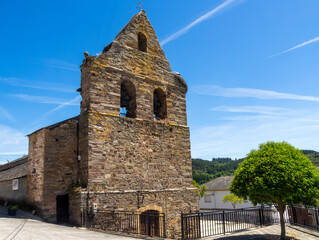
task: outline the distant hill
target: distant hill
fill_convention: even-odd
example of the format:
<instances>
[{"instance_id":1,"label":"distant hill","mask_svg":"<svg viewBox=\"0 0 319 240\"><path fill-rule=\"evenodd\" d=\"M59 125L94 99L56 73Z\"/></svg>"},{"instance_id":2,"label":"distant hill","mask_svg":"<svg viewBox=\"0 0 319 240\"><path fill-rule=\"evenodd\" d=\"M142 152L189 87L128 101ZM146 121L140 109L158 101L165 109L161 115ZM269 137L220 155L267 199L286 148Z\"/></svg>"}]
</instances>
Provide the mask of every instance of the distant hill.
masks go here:
<instances>
[{"instance_id":1,"label":"distant hill","mask_svg":"<svg viewBox=\"0 0 319 240\"><path fill-rule=\"evenodd\" d=\"M193 179L200 184L202 184L221 176L232 176L240 163L244 160L244 158L240 159L222 158L212 158L212 160L205 160L197 158L193 159L192 158L193 175ZM315 166L319 167L319 152L311 150L301 150L312 162Z\"/></svg>"}]
</instances>

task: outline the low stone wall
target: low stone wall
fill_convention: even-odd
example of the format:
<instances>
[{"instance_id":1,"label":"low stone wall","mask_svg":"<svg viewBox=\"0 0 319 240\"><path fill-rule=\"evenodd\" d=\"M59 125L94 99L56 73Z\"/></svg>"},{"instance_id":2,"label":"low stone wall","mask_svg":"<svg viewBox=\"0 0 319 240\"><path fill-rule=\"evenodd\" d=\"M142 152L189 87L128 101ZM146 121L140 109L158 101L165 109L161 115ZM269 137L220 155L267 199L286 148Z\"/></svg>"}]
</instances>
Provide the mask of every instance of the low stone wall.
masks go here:
<instances>
[{"instance_id":1,"label":"low stone wall","mask_svg":"<svg viewBox=\"0 0 319 240\"><path fill-rule=\"evenodd\" d=\"M71 194L69 199L70 221L75 224L79 225L81 217L81 212L78 208L87 209L87 205L90 211L95 203L98 210L106 210L129 211L141 213L150 210L155 210L165 215L165 223L166 235L168 238L181 239L181 212L199 211L198 201L198 197L193 188L186 188L184 189L167 189L166 191L156 190L135 191L133 190L124 191L94 192L82 192Z\"/></svg>"}]
</instances>

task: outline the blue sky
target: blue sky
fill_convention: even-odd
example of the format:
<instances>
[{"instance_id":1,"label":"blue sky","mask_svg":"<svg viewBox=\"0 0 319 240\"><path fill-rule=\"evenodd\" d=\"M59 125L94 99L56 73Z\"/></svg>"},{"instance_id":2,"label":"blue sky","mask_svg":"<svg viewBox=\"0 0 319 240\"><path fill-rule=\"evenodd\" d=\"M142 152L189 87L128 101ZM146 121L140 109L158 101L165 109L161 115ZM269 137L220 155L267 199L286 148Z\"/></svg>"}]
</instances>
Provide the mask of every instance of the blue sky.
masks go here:
<instances>
[{"instance_id":1,"label":"blue sky","mask_svg":"<svg viewBox=\"0 0 319 240\"><path fill-rule=\"evenodd\" d=\"M319 0L160 0L143 0L143 5L173 70L180 73L189 85L187 99L188 121L191 131L192 156L207 159L214 157L243 157L252 149L257 148L260 143L271 140L276 141L286 141L301 149L311 149L319 151L319 13ZM83 58L83 52L87 51L92 55L99 54L138 10L136 0L82 1L16 1L2 0L0 11L1 51L0 66L0 164L26 154L28 150L28 141L25 136L35 130L79 114L80 95L75 91L80 86L80 74L79 67Z\"/></svg>"}]
</instances>

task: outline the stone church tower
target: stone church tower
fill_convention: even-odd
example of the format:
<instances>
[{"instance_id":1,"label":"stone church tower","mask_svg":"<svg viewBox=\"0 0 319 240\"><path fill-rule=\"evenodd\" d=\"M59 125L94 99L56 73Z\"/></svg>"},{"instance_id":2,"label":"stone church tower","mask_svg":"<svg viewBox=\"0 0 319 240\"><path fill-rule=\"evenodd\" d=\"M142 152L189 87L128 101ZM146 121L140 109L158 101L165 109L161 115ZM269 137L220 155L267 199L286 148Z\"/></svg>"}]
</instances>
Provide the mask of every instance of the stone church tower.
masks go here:
<instances>
[{"instance_id":1,"label":"stone church tower","mask_svg":"<svg viewBox=\"0 0 319 240\"><path fill-rule=\"evenodd\" d=\"M86 211L93 209L120 211L129 211L134 214L149 213L160 215L165 218L165 227L157 222L157 226L165 231L166 237L177 238L181 237L181 212L197 211L199 207L197 195L192 184L192 164L191 160L189 130L186 117L186 99L187 85L179 74L173 73L148 19L144 11L141 11L122 29L113 42L106 46L99 56L89 56L86 52L81 69L81 86L78 90L82 97L80 116L43 128L29 135L29 146L27 186L27 199L37 210L46 221L55 222L69 221L81 225ZM75 182L81 183L82 189L74 191Z\"/></svg>"},{"instance_id":2,"label":"stone church tower","mask_svg":"<svg viewBox=\"0 0 319 240\"><path fill-rule=\"evenodd\" d=\"M81 112L79 123L80 131L79 135L80 173L81 182L85 184L89 191L102 191L109 194L97 196L94 200L103 209L139 210L140 211L155 210L166 214L166 220L168 235L172 237L180 231L180 213L198 209L198 201L192 185L192 167L190 151L190 139L186 116L186 99L187 85L179 74L173 73L148 19L143 10L131 19L129 23L122 29L113 42L106 46L99 56L86 56L81 67L82 77L80 90L82 95ZM144 200L138 203L137 197Z\"/></svg>"}]
</instances>

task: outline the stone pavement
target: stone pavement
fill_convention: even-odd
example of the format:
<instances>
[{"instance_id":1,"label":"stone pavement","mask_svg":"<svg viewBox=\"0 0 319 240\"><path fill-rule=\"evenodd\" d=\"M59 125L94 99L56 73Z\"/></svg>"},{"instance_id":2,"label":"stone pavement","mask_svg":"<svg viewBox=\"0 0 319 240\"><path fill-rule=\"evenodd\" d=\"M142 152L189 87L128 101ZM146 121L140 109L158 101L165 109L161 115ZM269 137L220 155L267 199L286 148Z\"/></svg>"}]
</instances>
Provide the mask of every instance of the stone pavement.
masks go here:
<instances>
[{"instance_id":1,"label":"stone pavement","mask_svg":"<svg viewBox=\"0 0 319 240\"><path fill-rule=\"evenodd\" d=\"M271 225L273 226L264 227L236 233L213 237L203 238L205 240L217 240L215 239L222 240L280 240L280 225ZM286 225L286 233L287 239L300 240L319 240L319 232L314 230L309 229L302 227Z\"/></svg>"}]
</instances>

